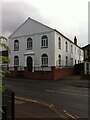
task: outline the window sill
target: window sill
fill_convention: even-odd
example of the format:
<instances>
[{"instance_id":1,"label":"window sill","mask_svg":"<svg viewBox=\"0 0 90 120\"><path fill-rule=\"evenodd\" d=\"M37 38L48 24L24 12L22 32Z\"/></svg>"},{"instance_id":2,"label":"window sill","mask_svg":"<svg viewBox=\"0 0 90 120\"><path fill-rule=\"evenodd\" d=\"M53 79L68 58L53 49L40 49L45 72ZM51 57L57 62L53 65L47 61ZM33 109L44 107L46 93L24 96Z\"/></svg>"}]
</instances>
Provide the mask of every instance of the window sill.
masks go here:
<instances>
[{"instance_id":1,"label":"window sill","mask_svg":"<svg viewBox=\"0 0 90 120\"><path fill-rule=\"evenodd\" d=\"M41 49L45 48L49 48L47 47L41 47Z\"/></svg>"},{"instance_id":2,"label":"window sill","mask_svg":"<svg viewBox=\"0 0 90 120\"><path fill-rule=\"evenodd\" d=\"M32 50L32 48L28 48L25 50Z\"/></svg>"},{"instance_id":3,"label":"window sill","mask_svg":"<svg viewBox=\"0 0 90 120\"><path fill-rule=\"evenodd\" d=\"M15 51L20 51L18 50L12 50Z\"/></svg>"}]
</instances>

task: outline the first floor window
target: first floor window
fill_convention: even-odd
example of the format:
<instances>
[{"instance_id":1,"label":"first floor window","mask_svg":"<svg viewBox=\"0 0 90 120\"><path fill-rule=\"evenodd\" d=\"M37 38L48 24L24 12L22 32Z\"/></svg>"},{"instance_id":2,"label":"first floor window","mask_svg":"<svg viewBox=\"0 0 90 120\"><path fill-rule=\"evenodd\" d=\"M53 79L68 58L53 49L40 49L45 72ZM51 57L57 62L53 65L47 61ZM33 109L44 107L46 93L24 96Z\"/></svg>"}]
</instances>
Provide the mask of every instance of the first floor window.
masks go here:
<instances>
[{"instance_id":1,"label":"first floor window","mask_svg":"<svg viewBox=\"0 0 90 120\"><path fill-rule=\"evenodd\" d=\"M20 57L16 56L14 58L14 66L19 66L19 58Z\"/></svg>"},{"instance_id":2,"label":"first floor window","mask_svg":"<svg viewBox=\"0 0 90 120\"><path fill-rule=\"evenodd\" d=\"M43 37L42 35L41 42L41 47L43 48L47 48L48 46L48 38L45 34Z\"/></svg>"},{"instance_id":3,"label":"first floor window","mask_svg":"<svg viewBox=\"0 0 90 120\"><path fill-rule=\"evenodd\" d=\"M41 60L42 58L42 66L48 66L48 55L47 54L43 54Z\"/></svg>"},{"instance_id":4,"label":"first floor window","mask_svg":"<svg viewBox=\"0 0 90 120\"><path fill-rule=\"evenodd\" d=\"M66 52L68 52L68 44L66 40Z\"/></svg>"},{"instance_id":5,"label":"first floor window","mask_svg":"<svg viewBox=\"0 0 90 120\"><path fill-rule=\"evenodd\" d=\"M19 42L20 41L16 40L14 42L14 50L17 51L19 50Z\"/></svg>"},{"instance_id":6,"label":"first floor window","mask_svg":"<svg viewBox=\"0 0 90 120\"><path fill-rule=\"evenodd\" d=\"M61 49L61 38L59 36L58 41L58 48Z\"/></svg>"},{"instance_id":7,"label":"first floor window","mask_svg":"<svg viewBox=\"0 0 90 120\"><path fill-rule=\"evenodd\" d=\"M27 41L27 49L30 49L31 50L33 46L33 43L31 38L28 38Z\"/></svg>"}]
</instances>

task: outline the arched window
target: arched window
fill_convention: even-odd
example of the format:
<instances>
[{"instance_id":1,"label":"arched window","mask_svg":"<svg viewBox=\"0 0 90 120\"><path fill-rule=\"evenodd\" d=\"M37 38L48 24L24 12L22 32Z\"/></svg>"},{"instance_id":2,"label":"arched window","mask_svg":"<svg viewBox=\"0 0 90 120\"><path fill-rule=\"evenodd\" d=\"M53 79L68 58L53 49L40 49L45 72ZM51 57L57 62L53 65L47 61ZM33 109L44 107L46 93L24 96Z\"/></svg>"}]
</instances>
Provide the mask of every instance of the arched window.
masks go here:
<instances>
[{"instance_id":1,"label":"arched window","mask_svg":"<svg viewBox=\"0 0 90 120\"><path fill-rule=\"evenodd\" d=\"M47 48L48 46L48 38L45 34L43 37L42 35L41 42L41 47L43 48Z\"/></svg>"},{"instance_id":2,"label":"arched window","mask_svg":"<svg viewBox=\"0 0 90 120\"><path fill-rule=\"evenodd\" d=\"M66 52L68 52L68 44L66 40Z\"/></svg>"},{"instance_id":3,"label":"arched window","mask_svg":"<svg viewBox=\"0 0 90 120\"><path fill-rule=\"evenodd\" d=\"M48 55L47 54L43 54L41 58L42 62L42 66L48 66Z\"/></svg>"},{"instance_id":4,"label":"arched window","mask_svg":"<svg viewBox=\"0 0 90 120\"><path fill-rule=\"evenodd\" d=\"M16 56L14 58L14 66L19 66L19 58L20 57Z\"/></svg>"},{"instance_id":5,"label":"arched window","mask_svg":"<svg viewBox=\"0 0 90 120\"><path fill-rule=\"evenodd\" d=\"M27 40L27 49L30 49L31 50L33 46L32 40L33 39L29 38Z\"/></svg>"},{"instance_id":6,"label":"arched window","mask_svg":"<svg viewBox=\"0 0 90 120\"><path fill-rule=\"evenodd\" d=\"M16 40L14 42L14 50L17 51L19 50L19 42L20 41Z\"/></svg>"},{"instance_id":7,"label":"arched window","mask_svg":"<svg viewBox=\"0 0 90 120\"><path fill-rule=\"evenodd\" d=\"M71 45L71 53L73 53L73 45Z\"/></svg>"},{"instance_id":8,"label":"arched window","mask_svg":"<svg viewBox=\"0 0 90 120\"><path fill-rule=\"evenodd\" d=\"M66 66L68 66L68 57L66 55Z\"/></svg>"},{"instance_id":9,"label":"arched window","mask_svg":"<svg viewBox=\"0 0 90 120\"><path fill-rule=\"evenodd\" d=\"M61 49L61 38L59 36L58 41L58 48Z\"/></svg>"},{"instance_id":10,"label":"arched window","mask_svg":"<svg viewBox=\"0 0 90 120\"><path fill-rule=\"evenodd\" d=\"M61 55L59 53L58 59L59 67L61 67Z\"/></svg>"}]
</instances>

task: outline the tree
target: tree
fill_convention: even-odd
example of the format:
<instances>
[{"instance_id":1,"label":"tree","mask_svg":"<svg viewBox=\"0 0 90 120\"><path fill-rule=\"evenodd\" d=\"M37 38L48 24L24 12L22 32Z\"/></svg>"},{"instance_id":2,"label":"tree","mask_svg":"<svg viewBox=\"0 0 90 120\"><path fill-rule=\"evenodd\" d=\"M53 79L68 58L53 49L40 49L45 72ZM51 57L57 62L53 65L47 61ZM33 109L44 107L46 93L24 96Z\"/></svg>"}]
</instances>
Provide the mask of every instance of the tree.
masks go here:
<instances>
[{"instance_id":1,"label":"tree","mask_svg":"<svg viewBox=\"0 0 90 120\"><path fill-rule=\"evenodd\" d=\"M6 63L4 62L10 63L10 59L8 57L4 56L3 57L1 53L0 56L0 92L4 92L5 88L5 86L4 84L3 86L1 81L2 79L5 75L11 73L7 70L3 70L2 67L2 63ZM7 50L5 51L9 51L9 47L3 42L8 40L4 37L2 36L0 36L0 50L2 54L2 49ZM2 109L0 108L1 113L2 111Z\"/></svg>"}]
</instances>

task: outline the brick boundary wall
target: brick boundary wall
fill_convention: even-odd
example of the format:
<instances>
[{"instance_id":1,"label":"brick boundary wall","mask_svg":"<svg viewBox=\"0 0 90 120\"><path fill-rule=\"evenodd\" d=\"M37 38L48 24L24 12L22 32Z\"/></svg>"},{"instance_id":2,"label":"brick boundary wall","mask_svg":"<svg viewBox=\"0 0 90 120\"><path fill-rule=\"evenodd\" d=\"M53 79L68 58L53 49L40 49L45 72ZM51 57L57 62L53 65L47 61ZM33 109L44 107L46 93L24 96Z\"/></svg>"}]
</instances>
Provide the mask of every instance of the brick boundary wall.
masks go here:
<instances>
[{"instance_id":1,"label":"brick boundary wall","mask_svg":"<svg viewBox=\"0 0 90 120\"><path fill-rule=\"evenodd\" d=\"M37 79L42 80L57 80L62 79L68 76L73 75L74 75L74 68L60 68L54 69L56 68L52 67L51 71L38 71L32 72L28 71L28 68L25 68L25 70L21 72L16 70L11 72L10 76L9 74L8 77L15 78L19 78L19 77L27 79L33 79L37 80L35 79L39 80ZM20 76L19 74L20 72Z\"/></svg>"}]
</instances>

